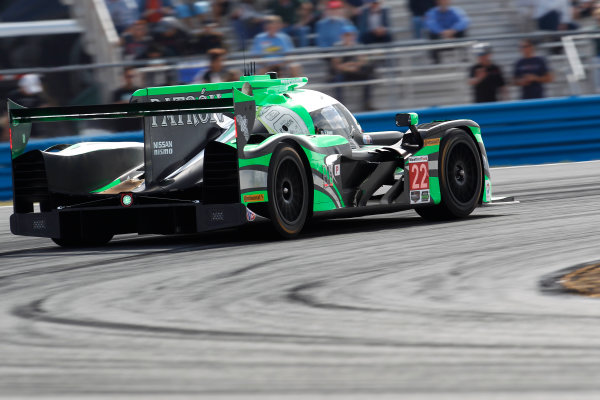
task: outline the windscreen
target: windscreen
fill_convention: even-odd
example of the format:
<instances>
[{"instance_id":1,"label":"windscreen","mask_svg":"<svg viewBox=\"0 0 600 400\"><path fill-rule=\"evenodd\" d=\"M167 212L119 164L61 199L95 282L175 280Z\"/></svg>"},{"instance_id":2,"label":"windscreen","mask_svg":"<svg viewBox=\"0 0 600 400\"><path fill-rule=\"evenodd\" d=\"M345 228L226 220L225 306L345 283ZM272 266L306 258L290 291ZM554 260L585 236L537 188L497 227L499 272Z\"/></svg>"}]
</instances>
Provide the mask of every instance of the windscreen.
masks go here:
<instances>
[{"instance_id":1,"label":"windscreen","mask_svg":"<svg viewBox=\"0 0 600 400\"><path fill-rule=\"evenodd\" d=\"M345 137L350 140L353 139L354 135L360 133L360 127L350 112L340 104L336 102L336 104L329 105L310 112L313 121L315 126L315 131L317 134L336 135L340 135Z\"/></svg>"}]
</instances>

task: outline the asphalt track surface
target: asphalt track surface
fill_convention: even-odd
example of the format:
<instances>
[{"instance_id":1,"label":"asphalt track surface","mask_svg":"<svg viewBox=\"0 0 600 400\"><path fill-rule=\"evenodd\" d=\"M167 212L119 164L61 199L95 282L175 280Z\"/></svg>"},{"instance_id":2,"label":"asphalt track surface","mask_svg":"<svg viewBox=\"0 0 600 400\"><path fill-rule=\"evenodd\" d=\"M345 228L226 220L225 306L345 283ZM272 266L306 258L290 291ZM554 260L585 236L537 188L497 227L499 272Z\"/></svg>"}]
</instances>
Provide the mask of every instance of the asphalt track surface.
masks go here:
<instances>
[{"instance_id":1,"label":"asphalt track surface","mask_svg":"<svg viewBox=\"0 0 600 400\"><path fill-rule=\"evenodd\" d=\"M227 398L260 399L361 399L382 398L465 399L524 398L529 399L600 398L600 300L565 294L553 294L540 291L540 278L571 265L600 260L600 162L493 169L494 195L516 195L520 205L477 209L471 218L456 222L426 223L412 211L380 216L315 222L298 241L281 241L266 233L269 226L262 221L241 230L189 236L123 236L101 249L63 250L48 240L13 236L9 231L10 208L0 208L0 396L14 398L46 397L101 398Z\"/></svg>"}]
</instances>

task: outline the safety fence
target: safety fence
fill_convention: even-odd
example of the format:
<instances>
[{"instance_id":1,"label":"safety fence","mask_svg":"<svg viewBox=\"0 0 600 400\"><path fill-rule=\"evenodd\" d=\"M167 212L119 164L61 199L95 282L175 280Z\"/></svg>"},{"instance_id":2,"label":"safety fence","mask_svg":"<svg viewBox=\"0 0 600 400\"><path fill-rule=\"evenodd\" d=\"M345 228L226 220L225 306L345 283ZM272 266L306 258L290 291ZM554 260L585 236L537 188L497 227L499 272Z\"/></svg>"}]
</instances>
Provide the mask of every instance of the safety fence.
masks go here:
<instances>
[{"instance_id":1,"label":"safety fence","mask_svg":"<svg viewBox=\"0 0 600 400\"><path fill-rule=\"evenodd\" d=\"M396 112L418 111L421 123L437 120L462 119L472 119L480 124L491 166L519 165L600 159L600 96L582 96L576 97L445 107L440 107L417 110L404 110L358 114L357 119L365 131L381 131L397 129L394 122ZM27 149L44 149L59 143L75 143L85 141L143 141L142 132L127 133L98 136L71 136L41 140L32 140ZM10 148L8 143L0 143L0 200L11 199L11 171Z\"/></svg>"}]
</instances>

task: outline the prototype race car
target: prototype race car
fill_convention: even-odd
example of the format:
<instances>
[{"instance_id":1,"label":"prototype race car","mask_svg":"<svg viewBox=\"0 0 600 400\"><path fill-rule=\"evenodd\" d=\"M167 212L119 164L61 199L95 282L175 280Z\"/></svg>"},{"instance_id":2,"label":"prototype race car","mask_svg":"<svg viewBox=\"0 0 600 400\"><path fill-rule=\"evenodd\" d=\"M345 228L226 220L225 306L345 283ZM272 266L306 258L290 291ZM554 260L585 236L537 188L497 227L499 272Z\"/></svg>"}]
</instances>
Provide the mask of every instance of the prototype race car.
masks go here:
<instances>
[{"instance_id":1,"label":"prototype race car","mask_svg":"<svg viewBox=\"0 0 600 400\"><path fill-rule=\"evenodd\" d=\"M317 91L302 89L308 78L278 79L274 72L267 75L242 76L238 82L200 84L140 89L133 94L130 104L26 109L9 100L9 116L13 173L14 213L9 220L13 234L50 238L61 246L105 245L115 234L134 233L170 234L199 232L237 226L254 220L257 214L270 219L278 233L287 238L298 235L309 218L378 214L414 208L425 219L450 219L467 217L478 205L492 203L490 173L479 125L471 120L438 121L419 125L417 113L397 114L395 123L409 130L364 133L352 114L334 98ZM25 152L32 123L84 119L135 118L144 119L144 142L86 142Z\"/></svg>"}]
</instances>

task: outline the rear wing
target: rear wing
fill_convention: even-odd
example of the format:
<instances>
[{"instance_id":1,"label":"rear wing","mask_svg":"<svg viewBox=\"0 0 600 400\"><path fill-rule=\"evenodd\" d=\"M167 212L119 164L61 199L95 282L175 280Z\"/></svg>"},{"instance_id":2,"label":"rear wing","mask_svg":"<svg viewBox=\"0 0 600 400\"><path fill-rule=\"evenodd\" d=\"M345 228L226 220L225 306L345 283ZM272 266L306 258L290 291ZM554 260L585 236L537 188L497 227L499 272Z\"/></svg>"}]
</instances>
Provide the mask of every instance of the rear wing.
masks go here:
<instances>
[{"instance_id":1,"label":"rear wing","mask_svg":"<svg viewBox=\"0 0 600 400\"><path fill-rule=\"evenodd\" d=\"M212 136L213 130L219 128L219 120L223 121L223 115L234 116L238 156L244 159L244 148L254 123L256 108L250 85L245 84L241 91L235 88L215 98L209 95L187 96L178 101L147 96L142 102L126 104L116 104L81 106L36 108L26 108L8 99L8 110L11 154L13 161L24 153L31 134L31 124L37 122L75 121L80 120L130 118L144 118L144 135L146 179L147 185L157 182L176 166L187 160L205 146Z\"/></svg>"},{"instance_id":2,"label":"rear wing","mask_svg":"<svg viewBox=\"0 0 600 400\"><path fill-rule=\"evenodd\" d=\"M100 119L134 118L179 115L194 113L234 112L233 99L220 98L220 99L187 100L175 102L157 102L79 106L36 108L26 108L8 99L8 110L11 154L13 159L23 153L30 137L32 123L39 122L46 122L69 121Z\"/></svg>"}]
</instances>

